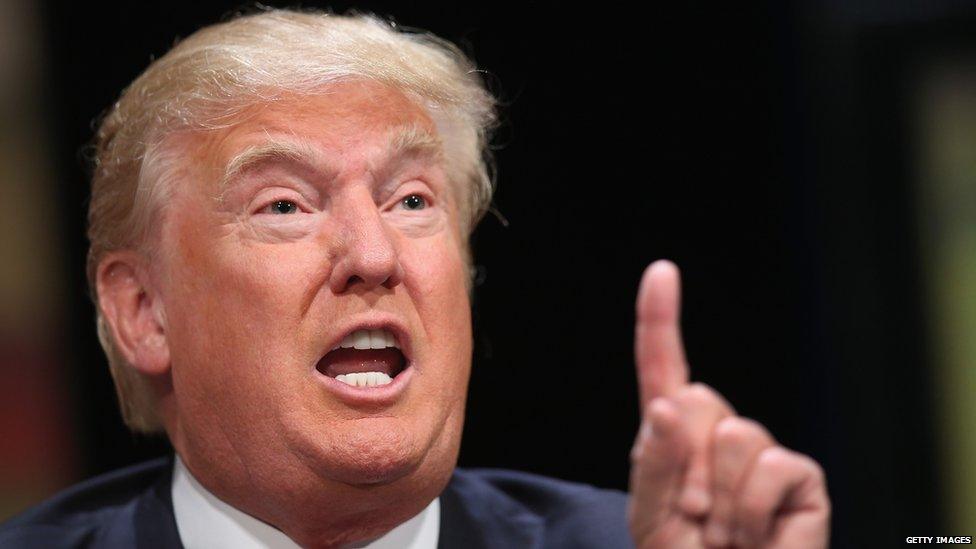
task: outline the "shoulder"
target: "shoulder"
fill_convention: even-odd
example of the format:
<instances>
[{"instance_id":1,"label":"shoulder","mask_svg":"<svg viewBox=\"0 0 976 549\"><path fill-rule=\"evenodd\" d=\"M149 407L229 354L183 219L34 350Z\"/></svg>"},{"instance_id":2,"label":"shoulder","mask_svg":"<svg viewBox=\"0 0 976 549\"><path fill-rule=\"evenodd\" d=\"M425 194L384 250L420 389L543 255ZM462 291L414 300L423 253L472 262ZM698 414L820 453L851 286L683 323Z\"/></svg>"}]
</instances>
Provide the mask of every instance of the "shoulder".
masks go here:
<instances>
[{"instance_id":1,"label":"shoulder","mask_svg":"<svg viewBox=\"0 0 976 549\"><path fill-rule=\"evenodd\" d=\"M168 487L172 464L171 458L161 458L99 476L69 488L0 525L0 547L86 547L111 546L117 544L136 545L136 521L148 498L163 497L161 486Z\"/></svg>"},{"instance_id":2,"label":"shoulder","mask_svg":"<svg viewBox=\"0 0 976 549\"><path fill-rule=\"evenodd\" d=\"M464 506L469 514L477 515L474 519L484 521L499 520L501 515L507 515L503 520L523 523L527 530L536 530L537 546L544 547L628 547L632 546L626 521L627 494L619 491L596 488L589 485L565 481L528 473L496 469L457 469L445 493L446 503Z\"/></svg>"},{"instance_id":3,"label":"shoulder","mask_svg":"<svg viewBox=\"0 0 976 549\"><path fill-rule=\"evenodd\" d=\"M494 497L505 498L518 503L529 511L544 516L557 516L582 513L586 514L625 511L627 497L625 493L615 490L601 489L586 484L571 482L524 472L500 469L457 469L452 482L458 489L472 494L480 492L492 492Z\"/></svg>"}]
</instances>

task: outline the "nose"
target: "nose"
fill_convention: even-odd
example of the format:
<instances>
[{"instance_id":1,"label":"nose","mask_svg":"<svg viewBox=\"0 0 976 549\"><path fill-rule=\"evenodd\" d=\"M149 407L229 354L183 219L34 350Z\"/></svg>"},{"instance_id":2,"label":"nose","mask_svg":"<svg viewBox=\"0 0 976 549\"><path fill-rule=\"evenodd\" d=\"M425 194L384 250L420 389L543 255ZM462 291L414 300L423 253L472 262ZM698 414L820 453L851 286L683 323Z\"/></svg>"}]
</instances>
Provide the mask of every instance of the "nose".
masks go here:
<instances>
[{"instance_id":1,"label":"nose","mask_svg":"<svg viewBox=\"0 0 976 549\"><path fill-rule=\"evenodd\" d=\"M368 192L355 193L340 202L336 201L334 215L340 227L341 241L338 251L334 256L330 285L334 294L349 292L364 292L380 287L391 289L398 285L404 277L395 242L392 239L376 205Z\"/></svg>"}]
</instances>

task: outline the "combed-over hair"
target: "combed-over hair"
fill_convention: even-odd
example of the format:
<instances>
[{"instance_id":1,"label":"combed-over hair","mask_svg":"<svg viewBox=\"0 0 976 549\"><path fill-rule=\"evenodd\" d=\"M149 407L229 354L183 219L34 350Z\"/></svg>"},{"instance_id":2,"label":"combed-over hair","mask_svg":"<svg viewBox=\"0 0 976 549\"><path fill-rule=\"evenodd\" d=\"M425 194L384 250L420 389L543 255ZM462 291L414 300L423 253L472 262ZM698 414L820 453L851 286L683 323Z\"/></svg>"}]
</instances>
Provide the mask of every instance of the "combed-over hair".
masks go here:
<instances>
[{"instance_id":1,"label":"combed-over hair","mask_svg":"<svg viewBox=\"0 0 976 549\"><path fill-rule=\"evenodd\" d=\"M103 119L94 139L94 168L88 220L89 253L87 263L88 282L97 305L96 271L102 258L112 250L135 249L152 256L151 236L174 184L179 153L164 145L165 138L175 132L226 128L236 123L249 107L279 100L287 94L315 94L327 84L350 79L365 79L394 86L426 107L434 119L451 126L450 143L445 143L448 175L460 191L460 215L468 235L489 207L493 186L489 171L488 135L495 121L495 102L474 65L455 45L428 33L407 31L371 15L337 15L321 12L273 10L239 17L201 29L180 42L146 69L122 94ZM124 420L131 429L144 432L160 431L162 426L149 380L129 365L118 350L100 308L96 306L99 339L107 355Z\"/></svg>"}]
</instances>

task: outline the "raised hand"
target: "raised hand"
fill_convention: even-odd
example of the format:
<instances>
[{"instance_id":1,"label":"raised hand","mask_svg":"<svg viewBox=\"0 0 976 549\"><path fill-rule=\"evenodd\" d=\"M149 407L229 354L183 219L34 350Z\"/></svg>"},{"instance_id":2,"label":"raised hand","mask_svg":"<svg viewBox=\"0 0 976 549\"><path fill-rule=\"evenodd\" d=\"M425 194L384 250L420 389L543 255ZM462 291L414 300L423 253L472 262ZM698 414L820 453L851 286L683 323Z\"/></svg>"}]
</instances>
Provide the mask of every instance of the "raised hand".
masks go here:
<instances>
[{"instance_id":1,"label":"raised hand","mask_svg":"<svg viewBox=\"0 0 976 549\"><path fill-rule=\"evenodd\" d=\"M677 266L665 260L652 263L644 273L638 295L635 350L642 420L631 455L629 525L638 548L762 547L767 548L826 548L829 536L830 504L821 467L813 459L780 446L760 423L736 415L734 410L715 390L701 383L691 383L680 332L680 281Z\"/></svg>"}]
</instances>

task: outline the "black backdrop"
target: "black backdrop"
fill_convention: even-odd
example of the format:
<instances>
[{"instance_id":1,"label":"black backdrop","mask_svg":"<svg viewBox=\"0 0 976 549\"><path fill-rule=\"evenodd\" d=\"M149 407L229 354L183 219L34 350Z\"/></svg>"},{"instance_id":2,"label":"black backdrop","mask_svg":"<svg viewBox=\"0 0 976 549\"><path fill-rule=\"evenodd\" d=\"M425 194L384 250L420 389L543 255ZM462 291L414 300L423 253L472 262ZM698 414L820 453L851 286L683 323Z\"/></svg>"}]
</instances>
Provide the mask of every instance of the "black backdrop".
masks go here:
<instances>
[{"instance_id":1,"label":"black backdrop","mask_svg":"<svg viewBox=\"0 0 976 549\"><path fill-rule=\"evenodd\" d=\"M495 139L500 176L496 204L510 225L488 217L474 235L476 261L484 274L475 301L477 345L461 465L517 468L617 488L626 488L628 450L638 419L632 359L633 305L641 269L654 258L673 258L685 272L684 328L694 378L718 388L742 414L762 420L782 442L824 463L835 508L834 542L837 547L895 543L906 535L942 535L929 380L910 203L904 120L897 91L910 45L931 41L931 28L949 17L974 19L965 6L934 13L860 5L863 11L846 13L841 2L666 3L638 11L621 4L578 7L543 2L401 5L395 2L361 2L358 8L394 17L402 25L426 28L463 46L489 74L489 84L503 100L502 125ZM165 443L128 434L118 418L111 383L96 340L84 279L86 179L78 151L91 135L91 122L143 68L174 41L238 8L233 2L162 2L46 3L49 128L56 141L64 229L74 302L70 318L74 338L65 353L73 367L74 405L85 470L93 474L166 451ZM351 4L333 2L340 13Z\"/></svg>"}]
</instances>

